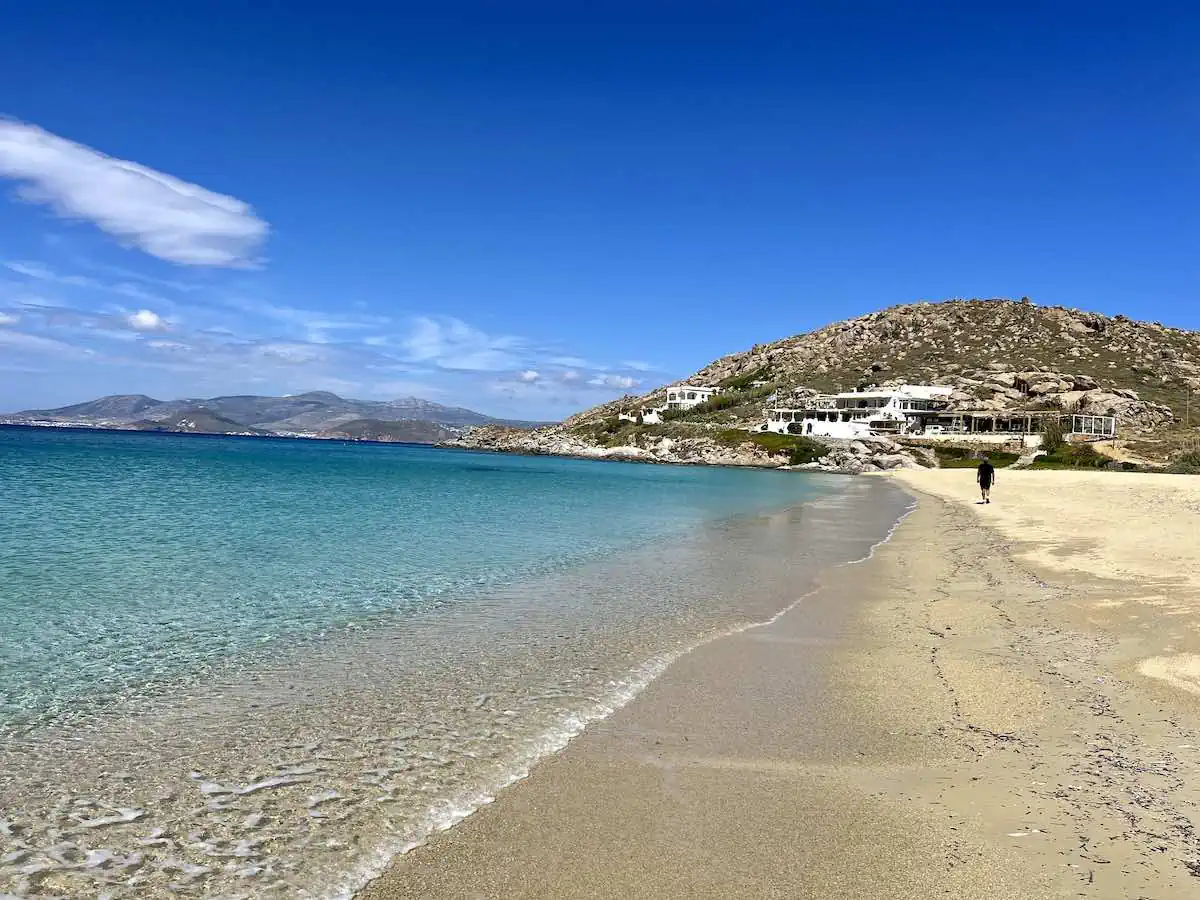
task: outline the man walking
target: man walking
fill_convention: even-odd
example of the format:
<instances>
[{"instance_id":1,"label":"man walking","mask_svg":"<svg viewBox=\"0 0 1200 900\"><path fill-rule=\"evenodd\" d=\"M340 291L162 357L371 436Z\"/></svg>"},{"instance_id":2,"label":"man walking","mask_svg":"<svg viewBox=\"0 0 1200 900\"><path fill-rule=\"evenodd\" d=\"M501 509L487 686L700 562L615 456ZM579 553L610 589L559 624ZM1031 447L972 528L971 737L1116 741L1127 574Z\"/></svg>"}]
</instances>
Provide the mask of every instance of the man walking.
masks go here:
<instances>
[{"instance_id":1,"label":"man walking","mask_svg":"<svg viewBox=\"0 0 1200 900\"><path fill-rule=\"evenodd\" d=\"M990 491L994 481L995 473L994 467L985 455L977 470L977 481L981 491L982 503L986 504L990 503Z\"/></svg>"}]
</instances>

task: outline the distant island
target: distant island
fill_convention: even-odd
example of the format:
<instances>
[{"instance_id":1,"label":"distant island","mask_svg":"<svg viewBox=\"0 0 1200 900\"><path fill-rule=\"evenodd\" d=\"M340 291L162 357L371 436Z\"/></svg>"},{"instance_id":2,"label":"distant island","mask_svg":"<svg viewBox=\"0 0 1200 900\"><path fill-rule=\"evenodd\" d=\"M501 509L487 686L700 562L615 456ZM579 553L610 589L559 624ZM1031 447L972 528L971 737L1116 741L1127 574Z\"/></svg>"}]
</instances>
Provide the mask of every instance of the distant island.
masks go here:
<instances>
[{"instance_id":1,"label":"distant island","mask_svg":"<svg viewBox=\"0 0 1200 900\"><path fill-rule=\"evenodd\" d=\"M58 427L75 427L204 434L289 437L379 442L438 443L456 439L470 426L494 425L523 430L538 427L547 423L499 419L469 409L446 406L412 396L383 402L344 398L330 392L318 391L288 396L234 395L203 399L160 400L144 395L113 395L73 405L49 409L32 409L0 417L0 424Z\"/></svg>"}]
</instances>

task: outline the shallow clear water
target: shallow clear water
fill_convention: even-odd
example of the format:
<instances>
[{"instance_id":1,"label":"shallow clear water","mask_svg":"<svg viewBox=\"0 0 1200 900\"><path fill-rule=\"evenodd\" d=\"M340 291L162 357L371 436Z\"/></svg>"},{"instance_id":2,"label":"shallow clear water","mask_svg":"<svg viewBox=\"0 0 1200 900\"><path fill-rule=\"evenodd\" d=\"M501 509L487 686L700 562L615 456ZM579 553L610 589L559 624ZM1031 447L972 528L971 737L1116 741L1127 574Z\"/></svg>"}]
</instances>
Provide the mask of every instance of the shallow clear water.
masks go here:
<instances>
[{"instance_id":1,"label":"shallow clear water","mask_svg":"<svg viewBox=\"0 0 1200 900\"><path fill-rule=\"evenodd\" d=\"M893 522L902 502L885 486L799 474L484 455L414 447L0 428L0 889L21 896L331 896L348 889L382 860L463 816L591 721L625 702L675 654L712 635L768 617L796 599L819 566L862 556Z\"/></svg>"}]
</instances>

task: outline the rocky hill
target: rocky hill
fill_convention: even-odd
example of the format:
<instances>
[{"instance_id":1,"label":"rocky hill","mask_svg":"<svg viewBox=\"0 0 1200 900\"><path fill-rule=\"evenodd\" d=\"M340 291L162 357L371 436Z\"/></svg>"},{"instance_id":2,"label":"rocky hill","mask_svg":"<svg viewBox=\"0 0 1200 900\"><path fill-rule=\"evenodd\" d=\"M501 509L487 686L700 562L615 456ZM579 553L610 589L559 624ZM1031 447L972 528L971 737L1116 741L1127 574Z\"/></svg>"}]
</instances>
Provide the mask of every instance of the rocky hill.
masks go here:
<instances>
[{"instance_id":1,"label":"rocky hill","mask_svg":"<svg viewBox=\"0 0 1200 900\"><path fill-rule=\"evenodd\" d=\"M263 435L270 433L229 419L202 408L184 410L159 420L143 420L133 423L132 427L137 430L148 431L163 431L181 433Z\"/></svg>"},{"instance_id":2,"label":"rocky hill","mask_svg":"<svg viewBox=\"0 0 1200 900\"><path fill-rule=\"evenodd\" d=\"M1200 391L1200 334L1162 325L1059 307L1042 307L1025 300L990 299L908 304L894 307L723 357L696 372L690 381L723 386L730 395L721 410L702 410L695 419L731 423L760 420L769 395L811 391L839 391L888 382L947 383L959 387L955 403L973 408L1081 406L1094 412L1115 414L1128 426L1159 429L1184 413L1189 391ZM567 419L567 427L603 420L621 410L663 401L666 393L661 389L641 397L627 397ZM765 388L744 390L749 382L766 382Z\"/></svg>"},{"instance_id":3,"label":"rocky hill","mask_svg":"<svg viewBox=\"0 0 1200 900\"><path fill-rule=\"evenodd\" d=\"M210 422L217 433L284 433L319 434L362 420L392 423L418 421L442 427L443 432L427 429L435 441L447 429L497 423L530 429L540 423L496 419L468 409L446 406L414 397L383 401L367 401L344 398L329 392L310 392L283 397L236 395L211 398L162 401L143 395L116 395L59 408L30 410L3 417L3 421L16 423L39 422L71 423L112 427L134 426L145 427L142 423L163 423L164 430L208 430L204 428L182 429L174 427L181 416L196 422Z\"/></svg>"},{"instance_id":4,"label":"rocky hill","mask_svg":"<svg viewBox=\"0 0 1200 900\"><path fill-rule=\"evenodd\" d=\"M381 442L435 443L455 439L459 432L432 422L419 420L385 421L375 419L356 419L320 433L322 437L341 439Z\"/></svg>"},{"instance_id":5,"label":"rocky hill","mask_svg":"<svg viewBox=\"0 0 1200 900\"><path fill-rule=\"evenodd\" d=\"M752 433L764 421L766 408L810 395L906 382L953 385L952 406L959 409L1072 410L1117 418L1123 438L1142 438L1163 446L1147 450L1147 459L1170 456L1193 438L1181 437L1183 419L1200 425L1200 415L1188 417L1191 390L1200 394L1200 333L1066 308L1037 306L1027 300L990 299L908 304L894 307L723 357L697 371L688 381L722 388L714 400L653 427L618 421L617 414L666 403L665 386L642 396L628 396L570 417L560 426L522 433L500 428L470 429L455 445L512 452L546 453L652 461L758 465L804 464L845 471L866 471L934 463L912 448L902 448L887 440L840 442L823 439L825 454L809 463L797 463L796 456L819 452L803 446L764 446L765 435Z\"/></svg>"}]
</instances>

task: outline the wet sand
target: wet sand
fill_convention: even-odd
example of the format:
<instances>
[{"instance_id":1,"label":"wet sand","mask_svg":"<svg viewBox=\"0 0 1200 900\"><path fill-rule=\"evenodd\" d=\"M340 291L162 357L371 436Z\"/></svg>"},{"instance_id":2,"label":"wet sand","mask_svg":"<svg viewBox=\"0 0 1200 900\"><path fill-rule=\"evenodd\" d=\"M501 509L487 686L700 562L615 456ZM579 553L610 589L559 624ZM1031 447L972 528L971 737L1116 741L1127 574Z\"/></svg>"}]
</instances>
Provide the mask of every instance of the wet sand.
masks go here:
<instances>
[{"instance_id":1,"label":"wet sand","mask_svg":"<svg viewBox=\"0 0 1200 900\"><path fill-rule=\"evenodd\" d=\"M819 589L774 622L703 646L677 661L635 701L588 731L489 806L393 863L389 871L360 893L361 900L415 897L992 897L1183 898L1200 894L1200 732L1200 697L1191 691L1200 658L1200 574L1196 554L1200 480L1098 473L1000 473L993 506L974 506L970 471L906 474L922 503L870 561L825 572Z\"/></svg>"}]
</instances>

